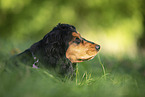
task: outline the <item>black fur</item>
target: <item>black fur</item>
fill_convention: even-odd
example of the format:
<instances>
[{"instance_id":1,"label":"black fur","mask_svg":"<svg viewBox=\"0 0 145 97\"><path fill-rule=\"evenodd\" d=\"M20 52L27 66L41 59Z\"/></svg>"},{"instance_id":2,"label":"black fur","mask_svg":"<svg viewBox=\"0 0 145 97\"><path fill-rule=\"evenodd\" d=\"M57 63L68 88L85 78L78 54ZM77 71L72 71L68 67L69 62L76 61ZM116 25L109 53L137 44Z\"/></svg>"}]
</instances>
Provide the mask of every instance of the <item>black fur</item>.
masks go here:
<instances>
[{"instance_id":1,"label":"black fur","mask_svg":"<svg viewBox=\"0 0 145 97\"><path fill-rule=\"evenodd\" d=\"M54 29L44 36L44 38L38 42L34 44L28 49L20 54L19 54L15 57L21 61L21 62L30 66L32 66L35 61L34 58L35 56L38 60L39 58L38 67L40 67L44 66L45 68L52 69L52 68L58 72L60 74L64 76L66 75L73 76L75 68L76 63L71 63L66 57L66 51L69 45L69 41L71 41L72 37L72 32L76 32L76 30L74 26L67 24L58 24Z\"/></svg>"}]
</instances>

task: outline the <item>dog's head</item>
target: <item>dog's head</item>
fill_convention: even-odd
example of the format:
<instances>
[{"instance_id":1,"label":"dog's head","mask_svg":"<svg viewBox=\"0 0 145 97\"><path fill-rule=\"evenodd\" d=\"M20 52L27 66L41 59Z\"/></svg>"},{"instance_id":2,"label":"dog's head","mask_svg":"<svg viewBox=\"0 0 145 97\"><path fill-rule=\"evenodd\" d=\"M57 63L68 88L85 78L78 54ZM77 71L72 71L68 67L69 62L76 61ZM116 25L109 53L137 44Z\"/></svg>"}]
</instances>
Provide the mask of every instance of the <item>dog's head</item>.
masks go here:
<instances>
[{"instance_id":1,"label":"dog's head","mask_svg":"<svg viewBox=\"0 0 145 97\"><path fill-rule=\"evenodd\" d=\"M46 49L50 50L49 51L48 53L51 53L57 55L57 54L59 55L63 55L67 57L65 58L67 58L73 63L81 62L92 59L93 58L94 58L100 49L100 45L94 43L87 40L80 36L79 32L77 32L75 27L71 25L65 24L58 24L57 27L54 28L51 32L44 36L43 41L45 44Z\"/></svg>"},{"instance_id":2,"label":"dog's head","mask_svg":"<svg viewBox=\"0 0 145 97\"><path fill-rule=\"evenodd\" d=\"M81 37L81 35L77 32L72 32L72 38L70 42L69 41L69 46L66 52L66 56L72 63L81 62L92 59L93 58L94 58L100 49L100 45L96 44L85 39Z\"/></svg>"}]
</instances>

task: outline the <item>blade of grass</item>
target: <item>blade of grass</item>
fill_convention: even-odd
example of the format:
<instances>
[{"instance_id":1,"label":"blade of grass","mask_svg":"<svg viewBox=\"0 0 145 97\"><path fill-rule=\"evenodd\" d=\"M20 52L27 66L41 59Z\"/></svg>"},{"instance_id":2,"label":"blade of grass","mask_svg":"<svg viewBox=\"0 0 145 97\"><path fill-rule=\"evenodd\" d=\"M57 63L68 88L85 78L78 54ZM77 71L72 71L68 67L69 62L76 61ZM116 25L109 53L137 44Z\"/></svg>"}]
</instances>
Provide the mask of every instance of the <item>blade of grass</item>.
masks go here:
<instances>
[{"instance_id":1,"label":"blade of grass","mask_svg":"<svg viewBox=\"0 0 145 97\"><path fill-rule=\"evenodd\" d=\"M98 55L99 63L100 63L103 71L103 75L106 81L106 72L104 66L102 62L99 54Z\"/></svg>"},{"instance_id":2,"label":"blade of grass","mask_svg":"<svg viewBox=\"0 0 145 97\"><path fill-rule=\"evenodd\" d=\"M76 64L76 85L78 85L78 79L77 81L78 75L78 64Z\"/></svg>"}]
</instances>

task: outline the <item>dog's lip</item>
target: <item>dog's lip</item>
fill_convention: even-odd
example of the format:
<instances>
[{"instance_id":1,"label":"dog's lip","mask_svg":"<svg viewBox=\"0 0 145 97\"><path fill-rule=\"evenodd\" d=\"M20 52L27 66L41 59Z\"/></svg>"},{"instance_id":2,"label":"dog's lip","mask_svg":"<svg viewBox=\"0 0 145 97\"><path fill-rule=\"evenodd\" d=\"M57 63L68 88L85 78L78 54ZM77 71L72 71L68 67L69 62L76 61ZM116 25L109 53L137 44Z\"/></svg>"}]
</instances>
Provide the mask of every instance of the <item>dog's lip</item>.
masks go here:
<instances>
[{"instance_id":1,"label":"dog's lip","mask_svg":"<svg viewBox=\"0 0 145 97\"><path fill-rule=\"evenodd\" d=\"M88 58L78 58L78 61L85 61L93 59L95 56L92 56Z\"/></svg>"}]
</instances>

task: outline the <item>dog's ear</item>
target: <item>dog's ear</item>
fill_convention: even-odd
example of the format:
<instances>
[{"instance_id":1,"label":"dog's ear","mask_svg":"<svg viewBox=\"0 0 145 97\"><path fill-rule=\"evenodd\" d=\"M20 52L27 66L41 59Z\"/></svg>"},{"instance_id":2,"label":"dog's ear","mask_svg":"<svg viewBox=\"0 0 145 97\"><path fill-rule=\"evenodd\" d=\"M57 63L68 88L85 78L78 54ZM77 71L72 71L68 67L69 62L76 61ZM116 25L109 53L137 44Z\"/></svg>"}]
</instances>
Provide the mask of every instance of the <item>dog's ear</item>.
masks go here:
<instances>
[{"instance_id":1,"label":"dog's ear","mask_svg":"<svg viewBox=\"0 0 145 97\"><path fill-rule=\"evenodd\" d=\"M63 38L63 37L62 33L58 30L52 30L52 31L45 35L43 39L43 43L47 45L47 44L51 44L58 43L58 44L62 42Z\"/></svg>"},{"instance_id":2,"label":"dog's ear","mask_svg":"<svg viewBox=\"0 0 145 97\"><path fill-rule=\"evenodd\" d=\"M44 36L43 41L43 47L45 48L45 52L46 50L47 54L51 55L49 54L53 55L56 55L57 53L57 56L63 56L65 54L67 46L66 41L64 39L65 35L59 30L54 30L52 31L46 35Z\"/></svg>"},{"instance_id":3,"label":"dog's ear","mask_svg":"<svg viewBox=\"0 0 145 97\"><path fill-rule=\"evenodd\" d=\"M75 27L71 25L65 24L59 24L55 27L54 27L52 31L45 35L43 39L43 43L47 44L50 43L48 44L52 43L50 44L57 43L61 44L63 42L68 40L69 42L68 35L69 37L71 33L75 31L76 31ZM68 39L65 39L66 38Z\"/></svg>"}]
</instances>

